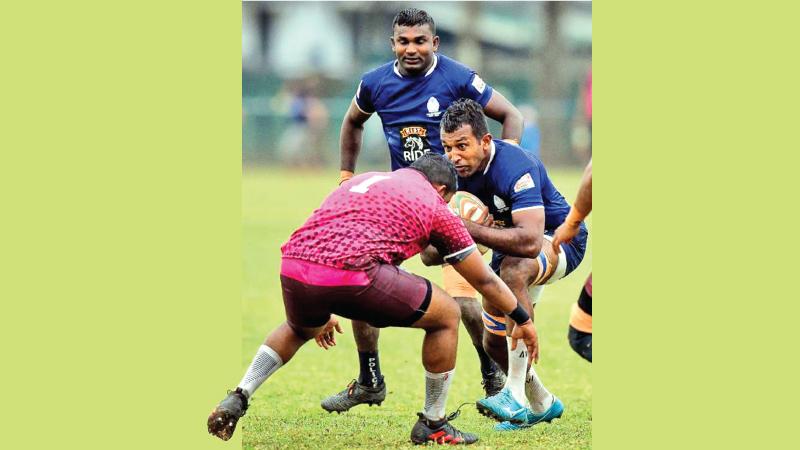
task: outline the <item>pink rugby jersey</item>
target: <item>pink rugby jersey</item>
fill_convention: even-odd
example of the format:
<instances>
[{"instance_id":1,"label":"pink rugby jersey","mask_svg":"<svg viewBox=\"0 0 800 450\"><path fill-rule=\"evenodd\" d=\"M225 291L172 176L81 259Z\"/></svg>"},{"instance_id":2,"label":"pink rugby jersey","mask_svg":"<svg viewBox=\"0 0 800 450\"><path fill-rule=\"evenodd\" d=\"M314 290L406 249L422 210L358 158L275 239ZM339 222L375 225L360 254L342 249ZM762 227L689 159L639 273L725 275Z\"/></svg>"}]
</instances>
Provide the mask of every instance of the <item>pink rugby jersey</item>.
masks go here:
<instances>
[{"instance_id":1,"label":"pink rugby jersey","mask_svg":"<svg viewBox=\"0 0 800 450\"><path fill-rule=\"evenodd\" d=\"M328 196L302 227L295 231L281 249L283 257L308 261L339 269L364 271L378 264L399 264L417 254L430 243L451 263L461 261L477 247L459 218L449 208L424 175L416 170L407 168L391 172L372 172L361 174L344 183Z\"/></svg>"}]
</instances>

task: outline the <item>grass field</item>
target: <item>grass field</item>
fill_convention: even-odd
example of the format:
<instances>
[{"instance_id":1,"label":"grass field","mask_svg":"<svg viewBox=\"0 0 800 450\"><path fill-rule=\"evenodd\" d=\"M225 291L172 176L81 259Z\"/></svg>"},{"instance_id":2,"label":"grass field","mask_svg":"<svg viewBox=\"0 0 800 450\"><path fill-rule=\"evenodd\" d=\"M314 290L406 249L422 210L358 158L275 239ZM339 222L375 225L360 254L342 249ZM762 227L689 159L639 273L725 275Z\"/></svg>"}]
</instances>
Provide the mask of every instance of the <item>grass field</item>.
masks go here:
<instances>
[{"instance_id":1,"label":"grass field","mask_svg":"<svg viewBox=\"0 0 800 450\"><path fill-rule=\"evenodd\" d=\"M419 360L423 331L392 328L381 331L380 347L381 367L390 393L381 407L358 406L343 415L329 414L318 405L325 396L339 391L358 374L358 362L349 322L344 318L345 335L338 335L338 345L327 352L310 343L300 350L293 360L269 379L254 396L251 406L238 431L245 449L302 448L410 448L409 433L424 400L424 372ZM244 172L242 191L243 323L242 371L246 369L254 353L268 332L284 320L279 283L280 246L319 204L336 183L338 172L295 172L267 169L251 169ZM480 415L472 405L464 406L460 417L453 422L456 427L479 434L481 440L470 448L511 448L570 449L591 447L592 400L591 365L572 352L566 339L569 310L591 268L591 241L585 260L575 273L546 289L537 311L537 324L541 345L541 358L537 370L545 385L564 402L566 410L562 419L514 433L498 433L491 430L495 422ZM448 399L448 413L464 402L473 402L482 396L478 359L464 328L460 333L456 375ZM575 170L551 170L551 177L564 195L572 201L582 172ZM423 267L417 257L405 263L404 267L441 285L440 269Z\"/></svg>"}]
</instances>

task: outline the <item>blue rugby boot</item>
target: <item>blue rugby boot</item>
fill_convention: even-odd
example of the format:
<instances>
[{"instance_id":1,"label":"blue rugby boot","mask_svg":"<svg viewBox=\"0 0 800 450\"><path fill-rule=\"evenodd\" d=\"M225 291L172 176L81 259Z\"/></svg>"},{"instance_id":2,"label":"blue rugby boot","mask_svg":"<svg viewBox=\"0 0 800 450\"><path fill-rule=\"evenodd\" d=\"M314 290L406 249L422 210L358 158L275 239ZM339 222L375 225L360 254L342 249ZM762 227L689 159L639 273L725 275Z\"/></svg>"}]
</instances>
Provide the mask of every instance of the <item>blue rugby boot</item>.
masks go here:
<instances>
[{"instance_id":1,"label":"blue rugby boot","mask_svg":"<svg viewBox=\"0 0 800 450\"><path fill-rule=\"evenodd\" d=\"M497 394L477 401L476 406L478 410L482 415L493 418L498 421L525 422L530 411L527 407L519 403L513 396L508 388L504 388Z\"/></svg>"},{"instance_id":2,"label":"blue rugby boot","mask_svg":"<svg viewBox=\"0 0 800 450\"><path fill-rule=\"evenodd\" d=\"M523 422L519 422L505 421L495 426L495 431L513 431L525 428L529 428L538 423L545 422L549 423L553 420L559 418L563 415L564 407L562 402L557 397L553 396L553 403L547 410L542 413L534 413L532 410L528 409L526 417Z\"/></svg>"},{"instance_id":3,"label":"blue rugby boot","mask_svg":"<svg viewBox=\"0 0 800 450\"><path fill-rule=\"evenodd\" d=\"M522 429L531 427L533 425L521 424L514 423L507 421L505 421L495 425L494 430L502 432L503 431L514 431Z\"/></svg>"}]
</instances>

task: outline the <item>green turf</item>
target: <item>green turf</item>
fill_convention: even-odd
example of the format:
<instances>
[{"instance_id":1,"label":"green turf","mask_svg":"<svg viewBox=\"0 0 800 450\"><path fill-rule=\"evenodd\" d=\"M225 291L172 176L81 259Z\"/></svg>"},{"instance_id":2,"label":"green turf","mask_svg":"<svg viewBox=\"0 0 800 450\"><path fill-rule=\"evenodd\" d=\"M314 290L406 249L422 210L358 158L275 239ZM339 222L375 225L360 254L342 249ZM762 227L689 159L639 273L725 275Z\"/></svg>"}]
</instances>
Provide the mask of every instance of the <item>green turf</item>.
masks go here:
<instances>
[{"instance_id":1,"label":"green turf","mask_svg":"<svg viewBox=\"0 0 800 450\"><path fill-rule=\"evenodd\" d=\"M338 337L339 346L325 352L312 343L300 350L293 360L269 379L254 396L251 407L239 428L244 449L304 448L409 448L409 432L424 401L424 373L420 361L422 330L388 328L381 332L380 346L381 368L388 384L389 393L381 408L361 405L342 415L329 414L318 406L321 399L342 389L358 372L357 356L349 323L344 319L345 334ZM320 203L337 182L338 172L302 172L266 169L251 169L244 172L242 185L243 331L242 371L246 369L255 351L269 331L284 320L279 283L280 246ZM568 277L547 288L537 312L537 326L541 343L541 358L537 370L546 386L564 401L566 409L562 419L518 432L498 433L491 430L495 422L478 414L472 405L463 406L461 416L453 422L456 427L479 434L481 440L472 448L551 448L570 449L591 447L592 393L589 364L572 352L566 339L569 310L591 268L590 251L579 269ZM464 328L460 333L456 375L448 399L448 412L464 402L473 402L482 396L478 359ZM552 170L550 176L569 201L574 197L580 177L580 170ZM417 257L405 263L404 267L441 285L440 269L423 267Z\"/></svg>"}]
</instances>

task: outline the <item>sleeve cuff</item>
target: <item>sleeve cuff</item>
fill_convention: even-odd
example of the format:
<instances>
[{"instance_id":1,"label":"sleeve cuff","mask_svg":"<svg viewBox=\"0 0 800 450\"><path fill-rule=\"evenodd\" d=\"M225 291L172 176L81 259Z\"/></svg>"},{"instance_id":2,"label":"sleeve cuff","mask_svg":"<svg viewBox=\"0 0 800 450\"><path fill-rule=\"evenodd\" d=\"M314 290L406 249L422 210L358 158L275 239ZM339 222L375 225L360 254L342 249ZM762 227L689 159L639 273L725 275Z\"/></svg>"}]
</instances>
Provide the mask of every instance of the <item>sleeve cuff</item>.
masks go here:
<instances>
[{"instance_id":1,"label":"sleeve cuff","mask_svg":"<svg viewBox=\"0 0 800 450\"><path fill-rule=\"evenodd\" d=\"M444 257L444 261L450 264L454 264L462 261L478 247L474 243L473 244L465 248L454 253L448 255Z\"/></svg>"},{"instance_id":2,"label":"sleeve cuff","mask_svg":"<svg viewBox=\"0 0 800 450\"><path fill-rule=\"evenodd\" d=\"M359 104L355 96L353 99L353 103L354 103L358 110L365 114L373 114L373 112L369 112L364 110Z\"/></svg>"}]
</instances>

